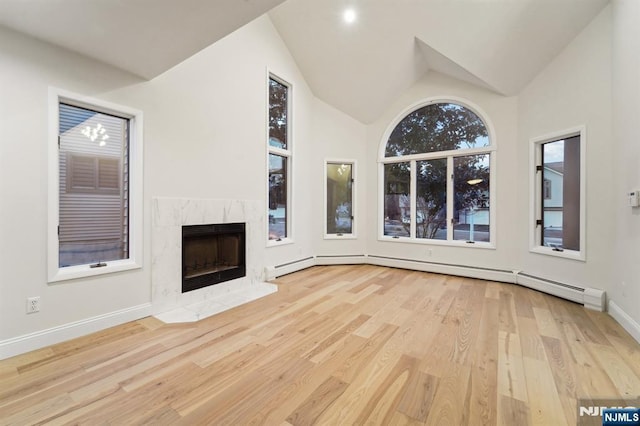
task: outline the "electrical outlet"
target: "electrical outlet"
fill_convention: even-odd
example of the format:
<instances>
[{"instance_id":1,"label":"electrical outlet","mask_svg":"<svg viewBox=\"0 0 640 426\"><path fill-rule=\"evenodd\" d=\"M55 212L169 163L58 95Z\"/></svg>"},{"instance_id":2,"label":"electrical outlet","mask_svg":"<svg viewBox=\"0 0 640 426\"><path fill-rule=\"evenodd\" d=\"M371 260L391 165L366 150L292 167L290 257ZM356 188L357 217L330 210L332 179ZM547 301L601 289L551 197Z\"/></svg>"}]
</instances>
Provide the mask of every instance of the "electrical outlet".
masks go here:
<instances>
[{"instance_id":1,"label":"electrical outlet","mask_svg":"<svg viewBox=\"0 0 640 426\"><path fill-rule=\"evenodd\" d=\"M427 249L426 255L427 257L431 257L433 255L433 251L430 247L429 249Z\"/></svg>"},{"instance_id":2,"label":"electrical outlet","mask_svg":"<svg viewBox=\"0 0 640 426\"><path fill-rule=\"evenodd\" d=\"M39 312L40 308L40 298L41 297L37 296L35 297L31 297L27 298L27 305L26 310L27 314L32 313Z\"/></svg>"}]
</instances>

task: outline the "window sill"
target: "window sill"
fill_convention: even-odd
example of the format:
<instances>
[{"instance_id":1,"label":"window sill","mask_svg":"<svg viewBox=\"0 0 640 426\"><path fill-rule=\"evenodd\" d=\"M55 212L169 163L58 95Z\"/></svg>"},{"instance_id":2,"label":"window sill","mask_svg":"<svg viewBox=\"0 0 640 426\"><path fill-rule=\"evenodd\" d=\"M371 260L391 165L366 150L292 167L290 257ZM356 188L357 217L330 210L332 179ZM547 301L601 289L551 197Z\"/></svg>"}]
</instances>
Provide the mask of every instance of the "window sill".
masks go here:
<instances>
[{"instance_id":1,"label":"window sill","mask_svg":"<svg viewBox=\"0 0 640 426\"><path fill-rule=\"evenodd\" d=\"M422 239L412 239L408 237L400 237L396 238L388 236L380 236L377 241L386 242L397 242L422 245L441 246L453 247L485 249L495 250L496 246L492 243L482 242L467 243L466 241L458 240L453 241Z\"/></svg>"},{"instance_id":2,"label":"window sill","mask_svg":"<svg viewBox=\"0 0 640 426\"><path fill-rule=\"evenodd\" d=\"M323 238L326 240L354 240L358 237L354 234L344 234L340 235L336 234L325 234Z\"/></svg>"},{"instance_id":3,"label":"window sill","mask_svg":"<svg viewBox=\"0 0 640 426\"><path fill-rule=\"evenodd\" d=\"M280 246L292 244L294 243L294 240L290 238L282 238L284 239L276 240L268 240L267 243L267 248Z\"/></svg>"},{"instance_id":4,"label":"window sill","mask_svg":"<svg viewBox=\"0 0 640 426\"><path fill-rule=\"evenodd\" d=\"M533 253L572 260L586 262L586 258L584 252L580 252L571 250L557 251L550 247L541 246L537 246L529 249L531 253Z\"/></svg>"},{"instance_id":5,"label":"window sill","mask_svg":"<svg viewBox=\"0 0 640 426\"><path fill-rule=\"evenodd\" d=\"M48 283L56 283L81 278L98 276L142 268L142 265L131 259L127 259L125 260L106 262L106 266L97 268L92 268L88 265L80 265L61 268L58 268L49 275Z\"/></svg>"}]
</instances>

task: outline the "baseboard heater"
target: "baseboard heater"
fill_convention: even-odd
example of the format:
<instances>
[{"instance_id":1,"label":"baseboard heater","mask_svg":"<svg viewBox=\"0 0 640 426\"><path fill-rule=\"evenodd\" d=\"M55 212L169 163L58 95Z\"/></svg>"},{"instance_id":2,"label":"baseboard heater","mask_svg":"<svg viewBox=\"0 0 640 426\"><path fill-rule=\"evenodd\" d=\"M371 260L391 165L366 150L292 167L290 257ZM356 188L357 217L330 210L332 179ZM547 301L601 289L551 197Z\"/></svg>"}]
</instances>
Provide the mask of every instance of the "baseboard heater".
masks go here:
<instances>
[{"instance_id":1,"label":"baseboard heater","mask_svg":"<svg viewBox=\"0 0 640 426\"><path fill-rule=\"evenodd\" d=\"M415 270L473 278L511 283L515 283L514 272L510 270L471 266L425 261L375 255L368 255L367 258L369 264Z\"/></svg>"},{"instance_id":2,"label":"baseboard heater","mask_svg":"<svg viewBox=\"0 0 640 426\"><path fill-rule=\"evenodd\" d=\"M515 272L517 284L540 291L568 300L582 304L588 308L599 311L604 311L606 308L606 293L600 289L580 287L536 276L519 271Z\"/></svg>"},{"instance_id":3,"label":"baseboard heater","mask_svg":"<svg viewBox=\"0 0 640 426\"><path fill-rule=\"evenodd\" d=\"M320 255L316 256L316 265L328 265L363 264L367 264L367 256L364 254L356 254L354 255Z\"/></svg>"},{"instance_id":4,"label":"baseboard heater","mask_svg":"<svg viewBox=\"0 0 640 426\"><path fill-rule=\"evenodd\" d=\"M308 257L281 264L273 266L269 266L265 268L265 279L268 281L287 274L311 267L316 265L315 257L311 256Z\"/></svg>"},{"instance_id":5,"label":"baseboard heater","mask_svg":"<svg viewBox=\"0 0 640 426\"><path fill-rule=\"evenodd\" d=\"M587 308L603 312L606 308L606 293L600 289L580 287L540 277L521 271L471 266L447 263L443 263L375 255L359 254L361 255L323 255L306 258L271 267L266 268L267 281L283 275L317 265L358 264L367 264L466 277L478 279L516 284L582 304Z\"/></svg>"}]
</instances>

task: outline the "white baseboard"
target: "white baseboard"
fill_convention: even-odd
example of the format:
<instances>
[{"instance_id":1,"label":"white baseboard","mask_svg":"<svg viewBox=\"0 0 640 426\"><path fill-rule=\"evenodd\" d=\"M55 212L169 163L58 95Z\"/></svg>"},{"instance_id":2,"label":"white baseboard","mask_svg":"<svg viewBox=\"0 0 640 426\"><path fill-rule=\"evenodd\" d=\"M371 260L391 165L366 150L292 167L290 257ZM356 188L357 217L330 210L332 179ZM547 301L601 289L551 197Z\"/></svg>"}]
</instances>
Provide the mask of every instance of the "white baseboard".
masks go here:
<instances>
[{"instance_id":1,"label":"white baseboard","mask_svg":"<svg viewBox=\"0 0 640 426\"><path fill-rule=\"evenodd\" d=\"M640 324L629 315L613 301L611 299L608 304L608 312L634 339L640 343Z\"/></svg>"},{"instance_id":2,"label":"white baseboard","mask_svg":"<svg viewBox=\"0 0 640 426\"><path fill-rule=\"evenodd\" d=\"M0 359L4 359L41 348L47 346L82 336L131 321L133 321L151 315L152 307L150 303L140 305L136 306L63 325L5 340L0 342Z\"/></svg>"}]
</instances>

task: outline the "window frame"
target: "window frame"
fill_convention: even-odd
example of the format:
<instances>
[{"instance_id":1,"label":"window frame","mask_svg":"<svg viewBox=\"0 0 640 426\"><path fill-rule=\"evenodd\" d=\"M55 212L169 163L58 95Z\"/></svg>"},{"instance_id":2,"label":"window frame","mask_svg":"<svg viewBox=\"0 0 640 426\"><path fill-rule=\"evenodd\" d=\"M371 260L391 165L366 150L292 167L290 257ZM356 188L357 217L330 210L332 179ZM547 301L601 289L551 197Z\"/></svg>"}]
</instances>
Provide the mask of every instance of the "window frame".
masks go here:
<instances>
[{"instance_id":1,"label":"window frame","mask_svg":"<svg viewBox=\"0 0 640 426\"><path fill-rule=\"evenodd\" d=\"M323 220L323 238L326 240L340 240L357 239L356 225L357 209L357 169L356 160L352 159L341 159L327 158L324 162L324 197ZM351 165L352 181L351 203L352 223L351 233L335 234L328 234L327 223L328 192L327 185L327 166L330 164L347 164Z\"/></svg>"},{"instance_id":2,"label":"window frame","mask_svg":"<svg viewBox=\"0 0 640 426\"><path fill-rule=\"evenodd\" d=\"M267 69L266 78L266 89L265 93L266 103L265 113L266 145L266 177L265 209L267 220L265 225L266 247L273 247L295 243L292 233L294 216L292 211L293 201L293 184L292 179L294 166L293 163L294 150L293 131L293 85L283 78ZM269 155L276 155L286 158L286 194L287 192L285 238L275 239L270 239L269 234L269 225L268 221L269 213ZM273 80L287 87L287 138L286 149L270 146L269 123L270 87L269 80Z\"/></svg>"},{"instance_id":3,"label":"window frame","mask_svg":"<svg viewBox=\"0 0 640 426\"><path fill-rule=\"evenodd\" d=\"M496 229L497 159L497 138L492 124L487 115L480 107L465 99L449 96L444 97L431 97L412 104L400 112L391 122L385 131L379 146L378 159L378 212L377 229L378 241L387 242L397 242L427 245L435 245L486 249L496 249ZM391 157L385 157L387 143L393 131L400 122L417 109L433 104L452 103L463 107L475 113L483 122L487 130L489 144L483 147L442 151ZM454 158L476 155L489 154L490 158L490 186L489 203L490 207L489 218L491 226L489 232L489 242L478 242L470 243L466 241L453 239L453 228L450 223L454 213L454 184L452 175ZM416 222L417 173L416 162L436 159L447 159L447 224L447 240L416 238ZM384 234L384 165L392 163L402 163L409 162L411 167L410 186L411 214L410 237L397 237Z\"/></svg>"},{"instance_id":4,"label":"window frame","mask_svg":"<svg viewBox=\"0 0 640 426\"><path fill-rule=\"evenodd\" d=\"M529 155L530 161L529 198L530 202L529 209L529 251L532 253L567 259L586 262L586 166L587 134L585 124L530 139L530 150ZM542 245L542 236L537 221L541 219L543 198L543 184L536 166L541 165L542 157L542 146L547 143L561 140L576 136L580 136L580 215L580 225L579 229L580 245L580 251L565 249L557 251L552 248Z\"/></svg>"},{"instance_id":5,"label":"window frame","mask_svg":"<svg viewBox=\"0 0 640 426\"><path fill-rule=\"evenodd\" d=\"M48 224L47 230L48 238L47 275L48 283L56 283L79 278L98 276L141 268L143 267L143 113L139 110L57 88L49 87L48 117L49 121L48 134ZM59 164L60 153L58 144L59 122L59 107L61 103L112 115L129 120L129 235L129 258L105 262L106 266L93 268L88 264L59 267L59 240L58 236L60 195L59 190L60 175Z\"/></svg>"}]
</instances>

